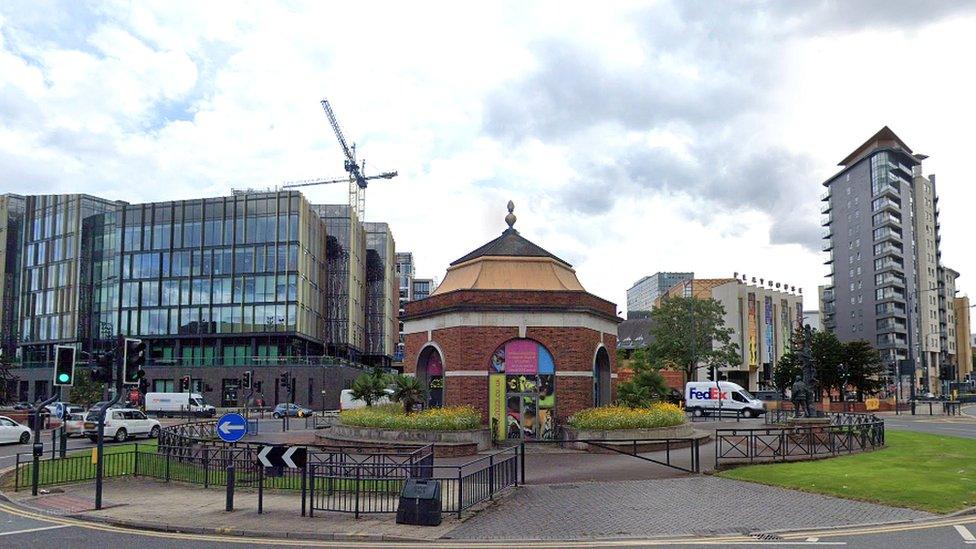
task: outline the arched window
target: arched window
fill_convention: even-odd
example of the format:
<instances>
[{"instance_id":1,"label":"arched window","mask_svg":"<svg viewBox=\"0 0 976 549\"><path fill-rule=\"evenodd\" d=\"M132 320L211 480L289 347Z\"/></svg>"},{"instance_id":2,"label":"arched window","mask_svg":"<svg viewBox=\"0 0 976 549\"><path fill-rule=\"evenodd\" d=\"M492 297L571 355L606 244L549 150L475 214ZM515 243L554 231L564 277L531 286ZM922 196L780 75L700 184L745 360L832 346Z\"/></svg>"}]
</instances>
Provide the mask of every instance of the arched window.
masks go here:
<instances>
[{"instance_id":1,"label":"arched window","mask_svg":"<svg viewBox=\"0 0 976 549\"><path fill-rule=\"evenodd\" d=\"M439 407L443 406L444 390L444 369L442 357L435 346L429 345L422 350L418 358L417 371L418 380L426 390L427 394L427 407Z\"/></svg>"},{"instance_id":2,"label":"arched window","mask_svg":"<svg viewBox=\"0 0 976 549\"><path fill-rule=\"evenodd\" d=\"M609 354L605 347L601 346L597 351L594 359L593 382L593 388L594 406L600 406L609 405L612 397L611 386L611 370Z\"/></svg>"},{"instance_id":3,"label":"arched window","mask_svg":"<svg viewBox=\"0 0 976 549\"><path fill-rule=\"evenodd\" d=\"M555 439L555 365L551 353L541 344L531 339L513 339L498 347L491 357L489 365L489 414L492 424L493 432L498 439Z\"/></svg>"}]
</instances>

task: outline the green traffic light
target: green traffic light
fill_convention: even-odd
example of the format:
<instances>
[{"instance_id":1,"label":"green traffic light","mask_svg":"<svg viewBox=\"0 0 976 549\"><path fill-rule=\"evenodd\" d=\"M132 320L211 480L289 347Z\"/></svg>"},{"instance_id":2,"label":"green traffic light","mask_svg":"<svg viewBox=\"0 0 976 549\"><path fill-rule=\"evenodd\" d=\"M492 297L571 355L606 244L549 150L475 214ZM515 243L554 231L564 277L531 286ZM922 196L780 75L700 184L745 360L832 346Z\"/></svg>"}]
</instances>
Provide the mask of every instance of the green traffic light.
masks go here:
<instances>
[{"instance_id":1,"label":"green traffic light","mask_svg":"<svg viewBox=\"0 0 976 549\"><path fill-rule=\"evenodd\" d=\"M60 373L58 377L59 382L64 383L69 382L70 378L69 374L65 373Z\"/></svg>"}]
</instances>

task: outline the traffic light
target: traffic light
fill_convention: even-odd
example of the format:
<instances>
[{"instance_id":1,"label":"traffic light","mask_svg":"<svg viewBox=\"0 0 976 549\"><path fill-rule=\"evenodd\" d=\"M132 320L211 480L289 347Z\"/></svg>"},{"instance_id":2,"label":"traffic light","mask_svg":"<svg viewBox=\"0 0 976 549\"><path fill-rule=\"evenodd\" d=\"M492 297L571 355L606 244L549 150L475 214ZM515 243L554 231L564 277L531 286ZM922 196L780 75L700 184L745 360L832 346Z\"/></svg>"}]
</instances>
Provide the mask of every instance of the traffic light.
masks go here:
<instances>
[{"instance_id":1,"label":"traffic light","mask_svg":"<svg viewBox=\"0 0 976 549\"><path fill-rule=\"evenodd\" d=\"M714 366L710 366L707 370L707 377L708 381L715 381L715 368Z\"/></svg>"},{"instance_id":2,"label":"traffic light","mask_svg":"<svg viewBox=\"0 0 976 549\"><path fill-rule=\"evenodd\" d=\"M72 386L74 381L75 359L75 348L66 346L56 346L55 351L55 365L54 386Z\"/></svg>"},{"instance_id":3,"label":"traffic light","mask_svg":"<svg viewBox=\"0 0 976 549\"><path fill-rule=\"evenodd\" d=\"M191 381L189 375L185 375L180 380L180 392L188 392L190 389L190 385Z\"/></svg>"},{"instance_id":4,"label":"traffic light","mask_svg":"<svg viewBox=\"0 0 976 549\"><path fill-rule=\"evenodd\" d=\"M146 344L142 340L136 339L125 339L124 344L123 367L123 384L130 385L139 385L139 380L144 377L145 373L142 368L146 361Z\"/></svg>"},{"instance_id":5,"label":"traffic light","mask_svg":"<svg viewBox=\"0 0 976 549\"><path fill-rule=\"evenodd\" d=\"M112 383L114 376L114 352L109 352L97 356L95 366L91 368L90 372L92 381L106 383Z\"/></svg>"},{"instance_id":6,"label":"traffic light","mask_svg":"<svg viewBox=\"0 0 976 549\"><path fill-rule=\"evenodd\" d=\"M281 386L286 387L290 387L289 373L286 371L281 373L279 382Z\"/></svg>"},{"instance_id":7,"label":"traffic light","mask_svg":"<svg viewBox=\"0 0 976 549\"><path fill-rule=\"evenodd\" d=\"M249 370L243 372L242 388L246 390L251 389L252 385L253 372Z\"/></svg>"}]
</instances>

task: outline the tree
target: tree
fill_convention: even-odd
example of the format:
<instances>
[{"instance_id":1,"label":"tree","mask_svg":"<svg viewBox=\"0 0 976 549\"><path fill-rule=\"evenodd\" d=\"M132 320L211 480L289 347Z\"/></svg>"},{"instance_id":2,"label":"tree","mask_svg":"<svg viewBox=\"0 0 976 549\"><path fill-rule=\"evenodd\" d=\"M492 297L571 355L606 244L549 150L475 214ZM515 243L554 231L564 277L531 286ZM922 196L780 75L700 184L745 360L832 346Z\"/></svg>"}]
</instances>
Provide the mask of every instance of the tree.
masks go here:
<instances>
[{"instance_id":1,"label":"tree","mask_svg":"<svg viewBox=\"0 0 976 549\"><path fill-rule=\"evenodd\" d=\"M634 352L631 362L631 367L633 374L630 380L617 384L617 398L619 403L630 408L645 407L656 401L663 399L670 391L663 377L660 373L661 365L653 363L648 352L643 349L639 349Z\"/></svg>"},{"instance_id":2,"label":"tree","mask_svg":"<svg viewBox=\"0 0 976 549\"><path fill-rule=\"evenodd\" d=\"M370 372L364 373L357 377L353 383L351 389L352 396L356 399L363 400L369 407L380 398L386 394L386 389L388 385L388 381L385 374L377 368Z\"/></svg>"},{"instance_id":3,"label":"tree","mask_svg":"<svg viewBox=\"0 0 976 549\"><path fill-rule=\"evenodd\" d=\"M857 340L843 344L843 362L846 368L846 382L857 392L857 401L863 401L863 394L875 394L883 385L882 378L885 374L886 368L878 351L867 340Z\"/></svg>"},{"instance_id":4,"label":"tree","mask_svg":"<svg viewBox=\"0 0 976 549\"><path fill-rule=\"evenodd\" d=\"M739 346L732 341L733 330L724 326L725 309L717 300L688 297L667 297L651 313L652 322L651 333L653 341L649 348L651 360L658 364L671 362L684 371L686 380L692 380L698 367L738 366L741 362Z\"/></svg>"},{"instance_id":5,"label":"tree","mask_svg":"<svg viewBox=\"0 0 976 549\"><path fill-rule=\"evenodd\" d=\"M781 393L785 394L785 390L793 384L797 377L802 376L802 367L799 354L792 350L781 356L779 360L774 367L772 374L774 385Z\"/></svg>"},{"instance_id":6,"label":"tree","mask_svg":"<svg viewBox=\"0 0 976 549\"><path fill-rule=\"evenodd\" d=\"M399 402L403 405L404 411L407 414L411 413L415 404L423 403L426 399L426 392L418 379L413 376L397 375L394 379L395 387L392 396L392 400Z\"/></svg>"},{"instance_id":7,"label":"tree","mask_svg":"<svg viewBox=\"0 0 976 549\"><path fill-rule=\"evenodd\" d=\"M813 333L811 348L816 377L820 391L830 393L831 389L837 389L843 401L844 395L847 377L844 365L845 354L843 345L833 333L822 331Z\"/></svg>"},{"instance_id":8,"label":"tree","mask_svg":"<svg viewBox=\"0 0 976 549\"><path fill-rule=\"evenodd\" d=\"M70 388L68 401L82 406L88 408L93 404L101 400L103 393L104 385L92 380L90 372L88 368L77 368L74 381L74 385Z\"/></svg>"}]
</instances>

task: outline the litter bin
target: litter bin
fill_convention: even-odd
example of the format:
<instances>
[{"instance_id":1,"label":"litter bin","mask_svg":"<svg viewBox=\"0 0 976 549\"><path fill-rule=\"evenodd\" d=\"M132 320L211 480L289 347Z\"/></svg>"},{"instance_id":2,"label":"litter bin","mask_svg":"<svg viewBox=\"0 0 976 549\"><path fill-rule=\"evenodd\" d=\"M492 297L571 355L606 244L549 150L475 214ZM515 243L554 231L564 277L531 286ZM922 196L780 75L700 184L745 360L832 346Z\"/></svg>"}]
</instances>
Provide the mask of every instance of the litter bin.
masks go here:
<instances>
[{"instance_id":1,"label":"litter bin","mask_svg":"<svg viewBox=\"0 0 976 549\"><path fill-rule=\"evenodd\" d=\"M439 481L431 479L419 479L409 478L405 483L401 491L397 512L396 523L401 524L435 526L440 525L442 520L441 511L441 494Z\"/></svg>"}]
</instances>

